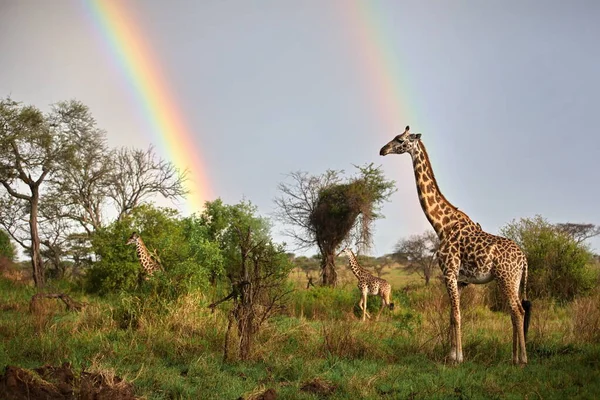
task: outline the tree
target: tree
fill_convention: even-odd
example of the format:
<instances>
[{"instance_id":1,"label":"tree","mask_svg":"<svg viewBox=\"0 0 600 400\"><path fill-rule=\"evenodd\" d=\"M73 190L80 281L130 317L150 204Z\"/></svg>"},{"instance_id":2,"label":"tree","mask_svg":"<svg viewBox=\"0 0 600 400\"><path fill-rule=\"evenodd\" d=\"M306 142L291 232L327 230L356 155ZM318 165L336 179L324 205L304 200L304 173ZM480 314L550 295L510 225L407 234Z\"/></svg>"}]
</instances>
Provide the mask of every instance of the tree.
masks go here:
<instances>
[{"instance_id":1,"label":"tree","mask_svg":"<svg viewBox=\"0 0 600 400\"><path fill-rule=\"evenodd\" d=\"M274 243L270 234L270 225L267 220L256 215L256 207L247 201L234 205L225 205L218 199L212 202L207 202L201 218L213 240L217 242L222 250L226 272L232 287L232 292L228 296L210 305L213 309L219 304L232 298L235 304L229 315L229 322L225 340L224 359L229 360L229 343L233 333L233 327L235 323L239 340L239 357L243 360L248 359L252 346L253 338L260 328L262 323L282 307L282 300L288 293L288 276L292 266L290 259L283 246Z\"/></svg>"},{"instance_id":2,"label":"tree","mask_svg":"<svg viewBox=\"0 0 600 400\"><path fill-rule=\"evenodd\" d=\"M105 132L97 128L95 120L88 111L77 120L77 125L70 127L77 141L77 146L68 159L62 165L52 182L51 192L49 197L53 199L51 209L46 214L55 218L66 219L74 222L89 235L103 226L102 210L106 207L111 183L111 178L115 173L116 164L111 157L111 153L106 144L106 137Z\"/></svg>"},{"instance_id":3,"label":"tree","mask_svg":"<svg viewBox=\"0 0 600 400\"><path fill-rule=\"evenodd\" d=\"M304 172L293 172L289 176L293 183L280 183L278 188L282 195L274 200L278 209L275 214L276 218L290 226L284 233L293 239L298 248L308 248L316 245L321 255L321 266L324 285L335 285L337 278L335 267L335 259L336 249L345 241L355 241L360 247L367 248L371 246L371 229L373 221L381 217L378 212L382 202L388 199L394 191L395 182L385 179L380 168L371 164L361 167L357 165L358 174L343 181L341 176L344 172L328 170L322 175L312 176Z\"/></svg>"},{"instance_id":4,"label":"tree","mask_svg":"<svg viewBox=\"0 0 600 400\"><path fill-rule=\"evenodd\" d=\"M565 233L564 229L550 223L539 215L533 218L523 218L518 221L513 221L501 228L501 234L515 241L525 253L528 261L528 290L533 296L542 297L550 297L564 301L572 300L576 295L584 293L591 288L593 280L588 267L592 260L592 256L586 245L576 239L569 233Z\"/></svg>"},{"instance_id":5,"label":"tree","mask_svg":"<svg viewBox=\"0 0 600 400\"><path fill-rule=\"evenodd\" d=\"M593 224L587 223L560 223L555 225L559 230L567 234L572 237L575 242L582 243L589 239L594 237L600 235L600 227Z\"/></svg>"},{"instance_id":6,"label":"tree","mask_svg":"<svg viewBox=\"0 0 600 400\"><path fill-rule=\"evenodd\" d=\"M383 257L374 258L372 267L375 272L377 276L377 277L381 278L387 273L383 271L389 264L390 259L386 256L381 256Z\"/></svg>"},{"instance_id":7,"label":"tree","mask_svg":"<svg viewBox=\"0 0 600 400\"><path fill-rule=\"evenodd\" d=\"M118 212L118 219L122 218L137 206L158 193L168 199L173 199L183 196L187 193L184 187L185 173L180 172L171 162L160 159L154 154L154 150L151 146L146 151L134 149L123 148L115 152L111 157L112 169L108 181L108 197L113 200Z\"/></svg>"},{"instance_id":8,"label":"tree","mask_svg":"<svg viewBox=\"0 0 600 400\"><path fill-rule=\"evenodd\" d=\"M2 199L2 205L9 207L1 210L0 220L14 240L31 253L31 259L34 281L37 288L43 287L45 283L44 268L40 247L41 243L39 235L38 218L42 184L60 168L61 162L68 158L76 143L73 131L64 127L75 125L77 120L86 112L78 102L61 102L53 106L50 113L45 114L33 106L24 106L10 99L5 99L0 102L0 182L6 191ZM28 224L27 235L21 235L25 229L18 227L19 219L26 216ZM6 215L14 211L16 215Z\"/></svg>"},{"instance_id":9,"label":"tree","mask_svg":"<svg viewBox=\"0 0 600 400\"><path fill-rule=\"evenodd\" d=\"M425 280L425 284L429 285L431 277L437 267L436 253L439 246L439 239L433 230L428 230L423 233L418 235L412 235L408 238L402 239L396 244L393 256L397 261L404 263L407 270L418 273Z\"/></svg>"}]
</instances>

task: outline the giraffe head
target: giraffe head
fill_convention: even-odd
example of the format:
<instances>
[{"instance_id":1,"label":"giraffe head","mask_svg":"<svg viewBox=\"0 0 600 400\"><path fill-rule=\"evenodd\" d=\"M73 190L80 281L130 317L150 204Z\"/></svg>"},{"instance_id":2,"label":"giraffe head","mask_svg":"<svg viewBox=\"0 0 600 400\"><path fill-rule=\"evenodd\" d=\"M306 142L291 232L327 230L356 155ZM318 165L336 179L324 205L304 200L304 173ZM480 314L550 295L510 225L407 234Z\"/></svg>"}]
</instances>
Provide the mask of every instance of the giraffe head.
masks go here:
<instances>
[{"instance_id":1,"label":"giraffe head","mask_svg":"<svg viewBox=\"0 0 600 400\"><path fill-rule=\"evenodd\" d=\"M140 237L137 232L133 232L131 236L129 238L126 243L126 245L136 244L138 240Z\"/></svg>"},{"instance_id":2,"label":"giraffe head","mask_svg":"<svg viewBox=\"0 0 600 400\"><path fill-rule=\"evenodd\" d=\"M409 133L409 126L406 126L405 130L402 134L398 135L391 141L381 148L380 153L381 157L391 153L396 154L402 154L407 152L411 154L416 149L418 141L420 140L421 134L413 134Z\"/></svg>"},{"instance_id":3,"label":"giraffe head","mask_svg":"<svg viewBox=\"0 0 600 400\"><path fill-rule=\"evenodd\" d=\"M342 254L343 253L350 257L353 254L351 249L348 247L344 247L338 254L338 256Z\"/></svg>"}]
</instances>

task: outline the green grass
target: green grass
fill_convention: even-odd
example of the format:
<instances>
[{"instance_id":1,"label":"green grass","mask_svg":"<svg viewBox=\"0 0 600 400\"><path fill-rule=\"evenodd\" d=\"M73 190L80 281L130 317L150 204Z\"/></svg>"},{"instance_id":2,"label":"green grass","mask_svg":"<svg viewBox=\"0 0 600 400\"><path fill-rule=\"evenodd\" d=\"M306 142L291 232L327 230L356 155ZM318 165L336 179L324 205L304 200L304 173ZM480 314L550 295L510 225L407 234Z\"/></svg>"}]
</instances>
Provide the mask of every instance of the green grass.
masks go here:
<instances>
[{"instance_id":1,"label":"green grass","mask_svg":"<svg viewBox=\"0 0 600 400\"><path fill-rule=\"evenodd\" d=\"M69 361L78 370L113 373L133 383L138 395L150 399L235 399L243 396L247 398L271 387L284 399L317 399L326 397L300 390L304 384L316 380L334 385L335 389L328 399L378 398L445 399L597 398L600 391L600 310L600 293L563 306L543 301L534 301L534 312L528 345L529 365L523 368L511 365L511 328L509 315L488 311L483 288L467 289L463 295L463 343L466 362L456 367L445 360L448 348L446 337L449 317L445 289L438 284L402 292L397 284L394 296L397 308L392 314L386 309L379 321L360 322L356 310L358 290L350 284L336 289L298 290L291 295L284 314L272 318L256 336L251 361L223 363L222 354L229 304L224 304L212 315L206 306L217 296L213 293L194 293L179 300L166 311L157 312L134 296L103 298L90 296L71 290L73 296L90 304L80 313L68 312L55 300L44 300L43 310L29 312L29 300L34 292L31 287L0 279L0 366L13 365L29 368ZM373 299L369 307L375 311L379 305ZM61 283L61 291L69 286Z\"/></svg>"}]
</instances>

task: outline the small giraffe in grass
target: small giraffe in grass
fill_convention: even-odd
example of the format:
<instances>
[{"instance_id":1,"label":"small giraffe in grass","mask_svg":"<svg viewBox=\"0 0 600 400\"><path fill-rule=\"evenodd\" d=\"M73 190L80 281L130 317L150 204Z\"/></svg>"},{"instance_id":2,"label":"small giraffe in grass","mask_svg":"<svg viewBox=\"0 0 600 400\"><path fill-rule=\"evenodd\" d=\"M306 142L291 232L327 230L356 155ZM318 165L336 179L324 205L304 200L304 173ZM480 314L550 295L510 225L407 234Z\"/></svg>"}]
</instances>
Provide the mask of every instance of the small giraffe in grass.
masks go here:
<instances>
[{"instance_id":1,"label":"small giraffe in grass","mask_svg":"<svg viewBox=\"0 0 600 400\"><path fill-rule=\"evenodd\" d=\"M347 247L342 251L348 256L350 268L358 280L358 288L361 293L361 299L359 303L359 306L363 312L362 319L364 322L367 316L371 318L367 310L367 299L368 295L380 296L382 300L382 304L376 318L378 319L384 307L387 306L392 310L394 309L394 303L391 303L390 298L392 289L390 284L385 280L374 276L365 269L361 267L351 249Z\"/></svg>"},{"instance_id":2,"label":"small giraffe in grass","mask_svg":"<svg viewBox=\"0 0 600 400\"><path fill-rule=\"evenodd\" d=\"M459 363L463 361L461 334L460 295L463 287L469 284L483 284L495 279L510 305L513 330L513 364L527 364L525 341L531 312L531 304L526 297L527 277L527 260L521 249L512 240L490 234L482 230L480 225L475 223L463 212L449 202L440 191L433 173L432 167L420 134L410 134L408 125L403 134L397 136L380 149L380 155L409 153L412 158L418 195L423 211L440 239L440 245L437 255L439 264L443 274L451 305L450 332L451 347L450 359ZM519 297L520 283L523 283L523 301Z\"/></svg>"},{"instance_id":3,"label":"small giraffe in grass","mask_svg":"<svg viewBox=\"0 0 600 400\"><path fill-rule=\"evenodd\" d=\"M136 251L139 261L141 265L142 269L140 276L146 279L151 276L152 276L155 271L162 269L162 268L158 262L154 260L154 259L146 247L142 239L137 232L133 232L129 239L127 240L126 245L136 244Z\"/></svg>"}]
</instances>

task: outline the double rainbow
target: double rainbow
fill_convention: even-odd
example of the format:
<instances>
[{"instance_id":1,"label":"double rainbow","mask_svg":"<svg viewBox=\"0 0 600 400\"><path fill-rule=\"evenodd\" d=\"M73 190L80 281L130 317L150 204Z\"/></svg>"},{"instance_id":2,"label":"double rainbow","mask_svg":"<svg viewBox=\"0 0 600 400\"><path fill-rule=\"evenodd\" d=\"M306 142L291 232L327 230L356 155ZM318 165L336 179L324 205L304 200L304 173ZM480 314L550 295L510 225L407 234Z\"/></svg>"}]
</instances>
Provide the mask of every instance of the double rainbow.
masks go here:
<instances>
[{"instance_id":1,"label":"double rainbow","mask_svg":"<svg viewBox=\"0 0 600 400\"><path fill-rule=\"evenodd\" d=\"M187 198L187 210L193 212L202 209L204 202L212 197L209 181L205 175L206 169L191 131L187 126L174 97L161 70L159 59L152 54L137 23L123 2L118 0L83 0L114 59L124 73L149 125L152 136L159 147L179 169L187 171L186 189L190 192ZM357 58L363 65L365 82L372 93L371 97L382 128L382 136L386 139L407 124L407 108L401 99L404 88L399 74L398 61L393 52L388 50L384 20L379 9L380 3L368 0L349 0L340 2L340 8L351 28L351 39L356 42Z\"/></svg>"}]
</instances>

